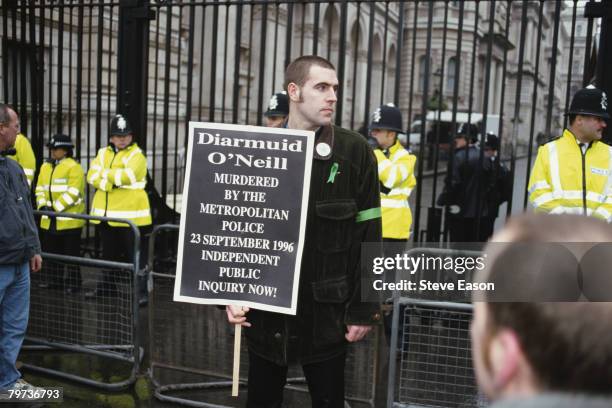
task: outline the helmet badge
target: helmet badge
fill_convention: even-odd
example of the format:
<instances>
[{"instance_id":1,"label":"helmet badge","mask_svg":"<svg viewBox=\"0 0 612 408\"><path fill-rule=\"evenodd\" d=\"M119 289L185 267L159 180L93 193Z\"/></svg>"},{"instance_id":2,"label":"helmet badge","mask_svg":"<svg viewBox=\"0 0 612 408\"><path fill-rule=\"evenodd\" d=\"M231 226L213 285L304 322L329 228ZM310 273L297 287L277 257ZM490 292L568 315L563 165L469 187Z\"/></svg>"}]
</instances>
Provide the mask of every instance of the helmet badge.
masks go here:
<instances>
[{"instance_id":1,"label":"helmet badge","mask_svg":"<svg viewBox=\"0 0 612 408\"><path fill-rule=\"evenodd\" d=\"M380 108L377 108L374 112L372 122L376 123L380 122L381 118L381 112Z\"/></svg>"},{"instance_id":2,"label":"helmet badge","mask_svg":"<svg viewBox=\"0 0 612 408\"><path fill-rule=\"evenodd\" d=\"M119 116L117 122L117 128L122 131L123 131L126 129L127 125L126 120L121 116Z\"/></svg>"},{"instance_id":3,"label":"helmet badge","mask_svg":"<svg viewBox=\"0 0 612 408\"><path fill-rule=\"evenodd\" d=\"M605 92L602 92L602 97L600 103L603 110L607 110L607 96Z\"/></svg>"},{"instance_id":4,"label":"helmet badge","mask_svg":"<svg viewBox=\"0 0 612 408\"><path fill-rule=\"evenodd\" d=\"M276 95L273 95L270 100L269 103L269 108L270 110L274 110L277 108L278 104L278 100Z\"/></svg>"}]
</instances>

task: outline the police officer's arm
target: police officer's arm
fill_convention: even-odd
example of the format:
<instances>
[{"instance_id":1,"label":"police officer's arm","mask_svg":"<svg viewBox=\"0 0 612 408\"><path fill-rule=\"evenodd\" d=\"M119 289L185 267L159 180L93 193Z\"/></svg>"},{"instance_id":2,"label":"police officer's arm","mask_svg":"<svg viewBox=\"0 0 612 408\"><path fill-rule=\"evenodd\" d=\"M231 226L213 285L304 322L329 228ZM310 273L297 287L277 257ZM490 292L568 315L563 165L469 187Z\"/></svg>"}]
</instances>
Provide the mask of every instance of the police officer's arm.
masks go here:
<instances>
[{"instance_id":1,"label":"police officer's arm","mask_svg":"<svg viewBox=\"0 0 612 408\"><path fill-rule=\"evenodd\" d=\"M68 177L67 190L60 195L53 203L53 207L56 211L61 212L77 204L81 198L81 194L80 189L83 182L83 171L80 165L75 165L70 168Z\"/></svg>"},{"instance_id":2,"label":"police officer's arm","mask_svg":"<svg viewBox=\"0 0 612 408\"><path fill-rule=\"evenodd\" d=\"M462 188L461 171L462 159L461 161L459 155L455 155L451 168L450 163L449 164L447 174L445 178L443 190L440 194L437 200L437 205L443 206L444 205L450 205L457 204L458 200L457 198Z\"/></svg>"},{"instance_id":3,"label":"police officer's arm","mask_svg":"<svg viewBox=\"0 0 612 408\"><path fill-rule=\"evenodd\" d=\"M560 205L559 201L553 197L553 193L550 172L549 160L547 152L547 146L545 145L540 147L529 179L528 189L529 201L537 212L550 212Z\"/></svg>"},{"instance_id":4,"label":"police officer's arm","mask_svg":"<svg viewBox=\"0 0 612 408\"><path fill-rule=\"evenodd\" d=\"M368 148L363 148L361 163L363 163L358 195L356 198L358 210L355 232L359 242L381 242L382 233L379 186L379 180L376 161L372 151ZM367 271L367 265L361 265L360 249L358 250L352 277L353 291L346 308L345 323L348 327L349 331L358 329L351 326L358 326L379 324L381 316L380 311L380 302L363 302L361 290L362 277L372 277L372 271Z\"/></svg>"},{"instance_id":5,"label":"police officer's arm","mask_svg":"<svg viewBox=\"0 0 612 408\"><path fill-rule=\"evenodd\" d=\"M500 204L509 201L512 196L513 188L513 181L509 169L501 162L498 169L499 170L497 182L500 193Z\"/></svg>"},{"instance_id":6,"label":"police officer's arm","mask_svg":"<svg viewBox=\"0 0 612 408\"><path fill-rule=\"evenodd\" d=\"M410 154L405 150L400 150L394 157L395 161L393 161L389 158L387 158L379 148L374 151L378 164L379 179L383 186L391 190L398 187L408 179L410 179L410 191L416 184L416 180L414 176L414 169L416 160L415 156ZM407 195L411 195L409 191Z\"/></svg>"},{"instance_id":7,"label":"police officer's arm","mask_svg":"<svg viewBox=\"0 0 612 408\"><path fill-rule=\"evenodd\" d=\"M27 180L29 186L31 186L34 176L36 167L36 158L30 143L28 139L23 135L21 136L19 144L16 148L17 152L17 161L22 167L26 176Z\"/></svg>"},{"instance_id":8,"label":"police officer's arm","mask_svg":"<svg viewBox=\"0 0 612 408\"><path fill-rule=\"evenodd\" d=\"M108 179L114 186L119 187L127 185L132 185L146 178L147 166L146 159L142 153L139 150L129 155L124 168L114 168L109 171L107 175Z\"/></svg>"},{"instance_id":9,"label":"police officer's arm","mask_svg":"<svg viewBox=\"0 0 612 408\"><path fill-rule=\"evenodd\" d=\"M44 163L42 168L41 166L41 173L38 178L37 183L35 190L36 201L37 209L40 209L44 207L51 206L50 198L48 197L49 193L48 190L48 186L44 184L45 180L43 180L43 172L45 167Z\"/></svg>"},{"instance_id":10,"label":"police officer's arm","mask_svg":"<svg viewBox=\"0 0 612 408\"><path fill-rule=\"evenodd\" d=\"M604 191L605 197L605 201L596 208L594 208L593 216L604 220L611 224L612 220L612 175L609 174L606 187ZM612 160L612 157L609 159Z\"/></svg>"},{"instance_id":11,"label":"police officer's arm","mask_svg":"<svg viewBox=\"0 0 612 408\"><path fill-rule=\"evenodd\" d=\"M87 182L95 188L99 190L110 192L113 188L113 182L109 181L108 177L109 169L105 169L103 166L104 164L102 159L103 155L104 148L99 150L99 152L95 159L91 163L87 175Z\"/></svg>"}]
</instances>

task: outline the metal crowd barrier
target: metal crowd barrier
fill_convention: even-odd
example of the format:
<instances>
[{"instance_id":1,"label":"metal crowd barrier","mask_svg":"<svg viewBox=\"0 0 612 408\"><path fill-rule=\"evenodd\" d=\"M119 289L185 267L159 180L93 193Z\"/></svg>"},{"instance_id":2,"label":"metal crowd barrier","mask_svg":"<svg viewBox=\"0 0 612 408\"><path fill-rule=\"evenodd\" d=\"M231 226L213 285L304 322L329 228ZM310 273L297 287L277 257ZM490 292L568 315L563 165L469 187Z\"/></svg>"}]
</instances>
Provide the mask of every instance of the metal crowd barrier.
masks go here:
<instances>
[{"instance_id":1,"label":"metal crowd barrier","mask_svg":"<svg viewBox=\"0 0 612 408\"><path fill-rule=\"evenodd\" d=\"M228 388L222 392L228 393L231 386L233 355L233 329L227 322L225 311L213 306L176 302L172 301L174 288L178 226L168 224L155 227L152 233L149 248L149 264L152 270L149 276L150 302L149 320L150 342L150 364L149 375L155 388L154 394L159 400L192 407L228 407L215 402L218 396L213 395L211 391ZM372 333L363 341L349 348L345 373L346 400L374 406L377 365L378 336ZM299 392L307 392L301 367L290 364L286 389ZM243 338L241 354L240 373L241 384L246 385L248 370L248 354L245 337Z\"/></svg>"},{"instance_id":2,"label":"metal crowd barrier","mask_svg":"<svg viewBox=\"0 0 612 408\"><path fill-rule=\"evenodd\" d=\"M42 358L32 355L36 363L24 363L22 368L39 373L55 376L107 390L122 390L135 382L143 352L139 332L138 310L139 302L138 280L140 247L140 234L138 229L131 221L113 218L61 213L61 216L78 219L121 222L127 224L133 233L133 259L127 263L42 252L43 266L41 271L31 274L31 290L29 323L23 351L42 351ZM63 276L64 273L81 273L82 283L80 290L73 293L66 293L61 285L53 285L49 276ZM111 273L116 290L89 298L85 296L86 291L95 289L105 273ZM95 356L116 361L116 365L89 360L82 366L78 358ZM35 211L36 215L58 216L55 212ZM56 359L58 351L66 352L70 356Z\"/></svg>"},{"instance_id":3,"label":"metal crowd barrier","mask_svg":"<svg viewBox=\"0 0 612 408\"><path fill-rule=\"evenodd\" d=\"M387 398L387 407L480 407L486 405L483 397L479 395L472 366L470 334L469 330L472 313L472 306L469 298L458 296L447 296L447 300L441 294L432 299L415 298L420 294L396 291L393 297L393 310L390 346ZM407 251L408 255L417 255L424 252L440 256L478 256L481 252L438 249L413 248ZM452 276L444 276L440 270L434 274L436 281L453 280ZM419 270L413 278L417 281L425 275ZM461 279L471 280L471 273L462 274Z\"/></svg>"}]
</instances>

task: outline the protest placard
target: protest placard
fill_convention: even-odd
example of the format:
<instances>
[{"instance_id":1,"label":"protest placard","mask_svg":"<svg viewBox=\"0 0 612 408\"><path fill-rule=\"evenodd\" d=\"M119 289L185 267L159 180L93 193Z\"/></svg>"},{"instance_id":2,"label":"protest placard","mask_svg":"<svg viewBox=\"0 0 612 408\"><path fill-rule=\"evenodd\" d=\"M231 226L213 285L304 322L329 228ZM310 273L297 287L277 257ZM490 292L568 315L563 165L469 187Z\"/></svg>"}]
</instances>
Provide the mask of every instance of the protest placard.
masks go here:
<instances>
[{"instance_id":1,"label":"protest placard","mask_svg":"<svg viewBox=\"0 0 612 408\"><path fill-rule=\"evenodd\" d=\"M285 129L210 123L190 122L187 163L182 204L174 300L194 303L224 305L230 304L289 314L296 314L300 267L305 231L314 138L313 132Z\"/></svg>"}]
</instances>

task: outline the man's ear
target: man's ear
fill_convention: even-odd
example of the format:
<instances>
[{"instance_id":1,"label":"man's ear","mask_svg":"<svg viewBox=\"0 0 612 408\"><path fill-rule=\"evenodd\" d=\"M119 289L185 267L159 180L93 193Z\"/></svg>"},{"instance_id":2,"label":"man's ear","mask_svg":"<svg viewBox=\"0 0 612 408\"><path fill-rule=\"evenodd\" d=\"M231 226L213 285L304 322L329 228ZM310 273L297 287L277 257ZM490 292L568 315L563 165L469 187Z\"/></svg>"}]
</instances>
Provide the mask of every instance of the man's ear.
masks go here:
<instances>
[{"instance_id":1,"label":"man's ear","mask_svg":"<svg viewBox=\"0 0 612 408\"><path fill-rule=\"evenodd\" d=\"M493 385L497 393L503 394L505 390L513 389L518 385L524 382L526 378L519 378L527 372L527 367L524 367L527 361L523 352L519 339L514 331L507 329L501 329L495 335L490 344L490 363L491 373L493 377Z\"/></svg>"},{"instance_id":2,"label":"man's ear","mask_svg":"<svg viewBox=\"0 0 612 408\"><path fill-rule=\"evenodd\" d=\"M298 85L292 82L290 82L287 86L287 93L290 100L294 102L299 102L300 100L300 89Z\"/></svg>"}]
</instances>

